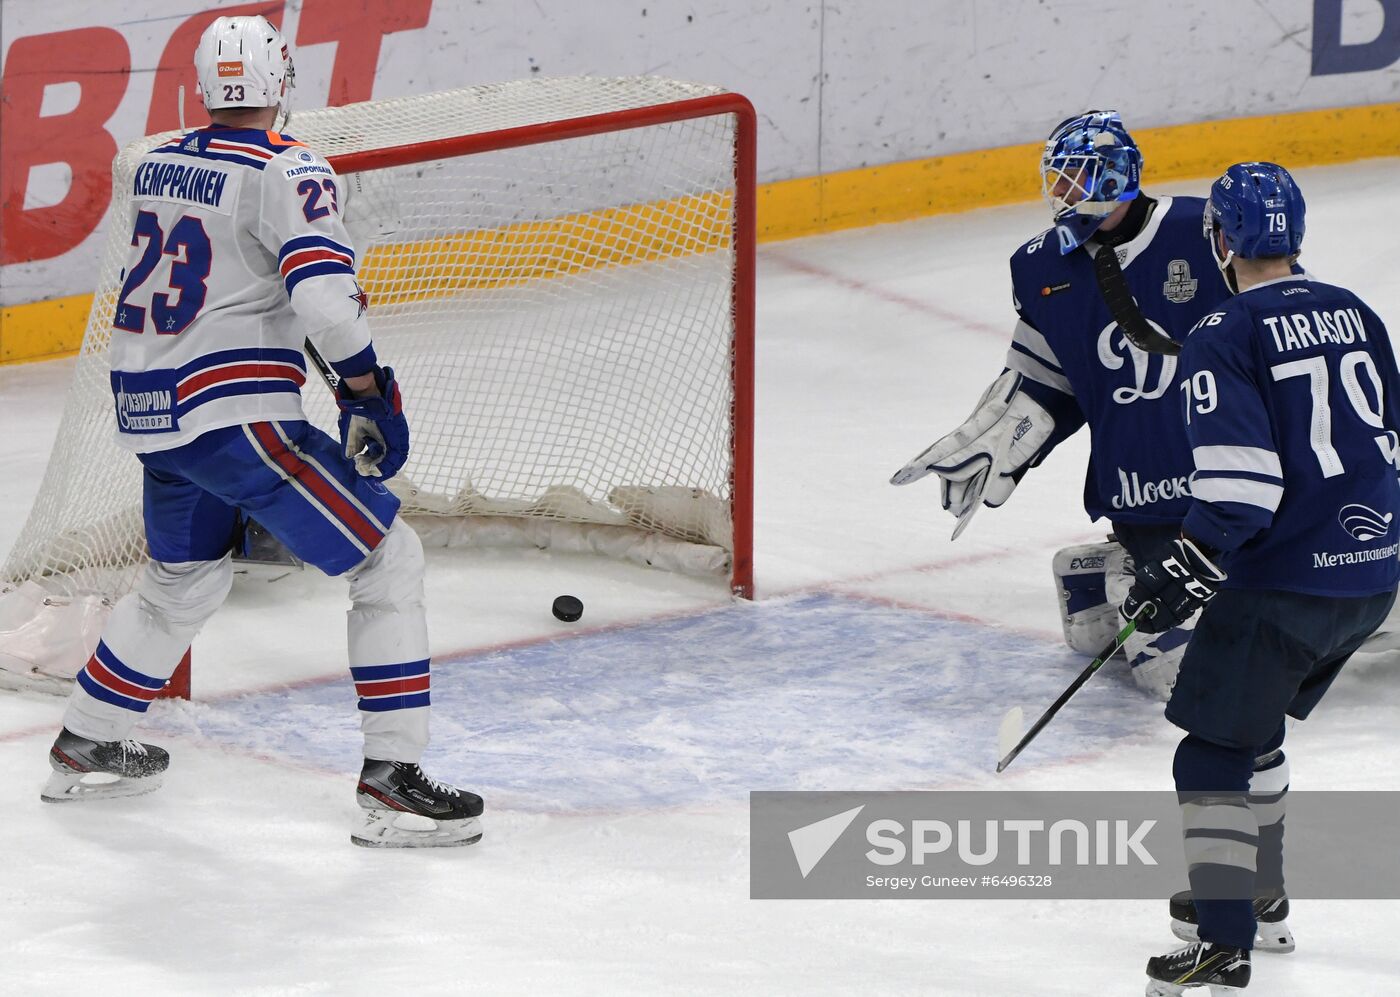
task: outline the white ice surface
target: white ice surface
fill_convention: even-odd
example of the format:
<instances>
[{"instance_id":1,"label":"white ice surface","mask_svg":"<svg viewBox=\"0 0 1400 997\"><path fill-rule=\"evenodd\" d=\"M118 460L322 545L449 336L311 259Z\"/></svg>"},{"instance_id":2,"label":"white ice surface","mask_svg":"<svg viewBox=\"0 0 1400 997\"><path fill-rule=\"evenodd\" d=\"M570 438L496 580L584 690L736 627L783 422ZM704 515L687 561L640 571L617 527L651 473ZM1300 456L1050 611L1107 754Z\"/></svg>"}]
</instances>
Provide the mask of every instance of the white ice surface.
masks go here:
<instances>
[{"instance_id":1,"label":"white ice surface","mask_svg":"<svg viewBox=\"0 0 1400 997\"><path fill-rule=\"evenodd\" d=\"M756 605L732 605L720 585L591 558L520 552L431 552L429 596L435 665L435 735L425 767L481 791L489 803L482 845L438 854L365 852L347 844L357 746L352 688L343 674L342 583L312 576L242 584L196 645L196 703L155 706L144 730L175 756L166 786L153 796L90 806L43 806L37 798L60 701L0 694L0 761L10 800L0 832L0 994L904 993L982 995L1141 993L1143 961L1173 944L1159 902L761 902L748 900L748 789L1025 788L1168 788L1175 733L1120 674L1099 676L1004 777L993 776L1000 716L1018 701L1034 717L1082 665L1060 642L1049 560L1056 547L1097 537L1079 506L1085 443L1077 437L1028 478L1004 510L984 511L955 546L932 481L893 489L888 475L963 416L998 369L1012 327L1005 258L1043 224L1043 206L1033 203L761 247L758 308ZM1301 172L1310 207L1307 264L1319 276L1355 287L1394 326L1400 323L1400 203L1393 160ZM1400 903L1311 902L1295 907L1296 955L1257 959L1254 992L1271 996L1400 993ZM1294 787L1400 789L1397 659L1381 656L1352 665L1312 720L1289 734ZM1 368L0 552L8 549L36 492L56 430L70 361ZM582 623L566 627L548 615L551 598L567 590L586 602Z\"/></svg>"}]
</instances>

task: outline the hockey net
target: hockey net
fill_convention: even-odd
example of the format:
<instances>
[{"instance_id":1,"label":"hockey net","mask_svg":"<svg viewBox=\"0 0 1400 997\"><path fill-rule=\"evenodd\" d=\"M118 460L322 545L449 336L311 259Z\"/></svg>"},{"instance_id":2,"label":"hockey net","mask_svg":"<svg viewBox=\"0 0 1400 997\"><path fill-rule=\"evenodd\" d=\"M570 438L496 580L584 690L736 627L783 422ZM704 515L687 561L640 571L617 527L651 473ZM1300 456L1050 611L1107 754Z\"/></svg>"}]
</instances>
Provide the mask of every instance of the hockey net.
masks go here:
<instances>
[{"instance_id":1,"label":"hockey net","mask_svg":"<svg viewBox=\"0 0 1400 997\"><path fill-rule=\"evenodd\" d=\"M359 255L358 269L381 362L393 365L403 386L413 434L412 456L391 485L403 500L403 512L429 545L499 543L598 551L676 570L727 575L736 595L751 595L751 505L754 117L747 100L722 90L654 78L532 80L297 113L286 130L326 156L344 178L344 213ZM116 445L106 354L129 235L115 196L93 304L53 453L32 511L0 574L0 670L73 673L87 658L105 607L131 588L144 562L140 464ZM114 161L114 192L128 191L140 156L175 132L132 142ZM313 377L302 390L309 419L334 434L334 403Z\"/></svg>"}]
</instances>

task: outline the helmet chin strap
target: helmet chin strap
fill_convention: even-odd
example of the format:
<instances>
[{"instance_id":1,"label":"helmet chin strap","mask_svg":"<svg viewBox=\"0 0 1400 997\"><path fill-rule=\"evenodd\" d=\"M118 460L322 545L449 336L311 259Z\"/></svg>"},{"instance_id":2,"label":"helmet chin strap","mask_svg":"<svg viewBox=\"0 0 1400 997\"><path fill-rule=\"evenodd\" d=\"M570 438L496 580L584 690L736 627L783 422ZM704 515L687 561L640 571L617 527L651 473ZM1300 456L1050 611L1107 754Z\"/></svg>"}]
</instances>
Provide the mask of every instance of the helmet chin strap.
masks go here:
<instances>
[{"instance_id":1,"label":"helmet chin strap","mask_svg":"<svg viewBox=\"0 0 1400 997\"><path fill-rule=\"evenodd\" d=\"M290 92L295 86L295 67L289 57L286 62L279 105L278 118L274 120L274 130L284 132L291 119Z\"/></svg>"},{"instance_id":2,"label":"helmet chin strap","mask_svg":"<svg viewBox=\"0 0 1400 997\"><path fill-rule=\"evenodd\" d=\"M1232 294L1239 294L1237 278L1232 265L1235 257L1234 251L1227 249L1224 255L1220 253L1221 236L1219 227L1212 227L1211 242L1212 254Z\"/></svg>"},{"instance_id":3,"label":"helmet chin strap","mask_svg":"<svg viewBox=\"0 0 1400 997\"><path fill-rule=\"evenodd\" d=\"M1233 294L1241 293L1238 283L1238 277L1232 265L1227 262L1223 274L1227 284Z\"/></svg>"},{"instance_id":4,"label":"helmet chin strap","mask_svg":"<svg viewBox=\"0 0 1400 997\"><path fill-rule=\"evenodd\" d=\"M1228 251L1223 259L1216 255L1216 263L1233 295L1239 293L1237 278L1233 267L1234 251Z\"/></svg>"}]
</instances>

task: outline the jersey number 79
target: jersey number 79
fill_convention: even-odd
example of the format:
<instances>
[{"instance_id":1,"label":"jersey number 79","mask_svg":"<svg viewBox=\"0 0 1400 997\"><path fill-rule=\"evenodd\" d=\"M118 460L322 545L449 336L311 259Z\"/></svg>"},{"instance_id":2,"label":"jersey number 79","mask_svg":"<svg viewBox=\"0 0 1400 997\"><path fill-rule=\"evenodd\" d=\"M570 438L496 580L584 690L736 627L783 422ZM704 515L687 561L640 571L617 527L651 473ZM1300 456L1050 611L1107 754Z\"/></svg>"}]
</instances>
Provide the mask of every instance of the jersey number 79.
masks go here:
<instances>
[{"instance_id":1,"label":"jersey number 79","mask_svg":"<svg viewBox=\"0 0 1400 997\"><path fill-rule=\"evenodd\" d=\"M1306 376L1311 401L1308 440L1325 479L1346 473L1341 457L1333 445L1330 379L1327 356L1318 355L1274 365L1269 368L1273 381L1278 382ZM1385 430L1383 385L1371 354L1364 350L1355 350L1342 355L1338 365L1345 396L1357 417L1372 428ZM1218 408L1218 398L1215 377L1210 369L1201 369L1180 384L1186 395L1186 422L1190 424L1193 411L1204 416ZM1385 431L1374 437L1381 458L1388 464L1395 464L1400 450L1400 438L1392 431ZM1374 408L1360 380L1363 370L1376 400Z\"/></svg>"},{"instance_id":2,"label":"jersey number 79","mask_svg":"<svg viewBox=\"0 0 1400 997\"><path fill-rule=\"evenodd\" d=\"M1332 443L1328 362L1326 356L1314 356L1271 366L1270 371L1275 382L1297 377L1307 377L1312 402L1309 440L1325 479L1345 473L1342 461ZM1384 429L1384 399L1382 381L1371 356L1365 349L1345 353L1340 360L1339 367L1344 393L1355 413L1366 425L1376 429ZM1395 463L1397 443L1394 432L1384 432L1374 438L1383 459L1388 463ZM1360 371L1364 371L1374 393L1376 405L1373 409L1360 380Z\"/></svg>"}]
</instances>

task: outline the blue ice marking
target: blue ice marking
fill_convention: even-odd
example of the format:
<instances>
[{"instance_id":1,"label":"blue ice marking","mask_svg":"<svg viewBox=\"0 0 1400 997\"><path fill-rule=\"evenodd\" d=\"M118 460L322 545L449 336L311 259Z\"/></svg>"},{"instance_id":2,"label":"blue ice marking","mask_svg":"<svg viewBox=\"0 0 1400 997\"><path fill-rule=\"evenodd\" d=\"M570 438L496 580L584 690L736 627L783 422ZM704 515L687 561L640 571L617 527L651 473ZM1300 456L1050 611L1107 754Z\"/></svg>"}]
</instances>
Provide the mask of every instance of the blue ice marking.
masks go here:
<instances>
[{"instance_id":1,"label":"blue ice marking","mask_svg":"<svg viewBox=\"0 0 1400 997\"><path fill-rule=\"evenodd\" d=\"M503 808L543 812L625 811L742 801L752 789L823 790L925 788L988 775L996 764L998 722L1007 708L1020 704L1033 719L1086 663L1064 647L995 628L837 596L815 595L794 600L739 604L694 616L433 663L433 732L424 767L432 775L470 787ZM347 674L343 682L247 697L206 706L191 714L201 736L290 759L358 772L360 743L354 689ZM1159 708L1133 689L1116 662L1082 691L1019 761L1023 767L1110 747L1116 738L1140 731Z\"/></svg>"}]
</instances>

